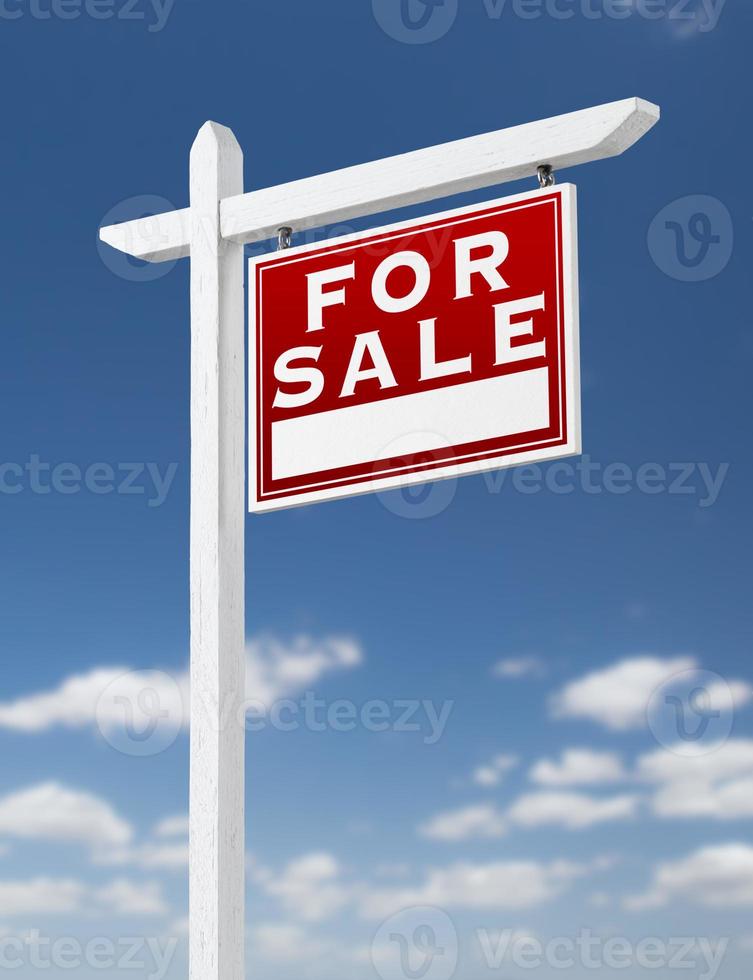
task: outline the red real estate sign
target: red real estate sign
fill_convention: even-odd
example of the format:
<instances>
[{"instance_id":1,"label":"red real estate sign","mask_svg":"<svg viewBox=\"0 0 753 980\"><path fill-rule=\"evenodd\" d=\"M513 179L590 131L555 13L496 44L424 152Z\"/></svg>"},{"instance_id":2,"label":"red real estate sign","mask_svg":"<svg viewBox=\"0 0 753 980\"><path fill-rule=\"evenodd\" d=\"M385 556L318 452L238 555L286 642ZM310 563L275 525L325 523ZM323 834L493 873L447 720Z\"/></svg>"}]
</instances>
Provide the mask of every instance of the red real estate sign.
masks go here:
<instances>
[{"instance_id":1,"label":"red real estate sign","mask_svg":"<svg viewBox=\"0 0 753 980\"><path fill-rule=\"evenodd\" d=\"M249 260L250 327L249 502L251 511L264 511L580 453L576 206L575 187L564 185Z\"/></svg>"}]
</instances>

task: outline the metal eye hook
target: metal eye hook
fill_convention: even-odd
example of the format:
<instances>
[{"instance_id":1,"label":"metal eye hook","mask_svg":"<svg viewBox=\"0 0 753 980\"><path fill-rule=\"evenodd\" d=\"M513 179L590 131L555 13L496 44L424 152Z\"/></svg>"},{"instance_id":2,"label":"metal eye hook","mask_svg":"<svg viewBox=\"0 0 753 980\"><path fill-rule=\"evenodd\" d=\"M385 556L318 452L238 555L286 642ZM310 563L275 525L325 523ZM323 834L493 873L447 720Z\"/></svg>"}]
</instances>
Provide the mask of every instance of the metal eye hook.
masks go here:
<instances>
[{"instance_id":1,"label":"metal eye hook","mask_svg":"<svg viewBox=\"0 0 753 980\"><path fill-rule=\"evenodd\" d=\"M556 182L555 174L551 165L539 165L537 170L538 181L541 189L554 186Z\"/></svg>"},{"instance_id":2,"label":"metal eye hook","mask_svg":"<svg viewBox=\"0 0 753 980\"><path fill-rule=\"evenodd\" d=\"M288 226L283 226L278 229L278 250L284 250L290 248L292 244L293 229Z\"/></svg>"}]
</instances>

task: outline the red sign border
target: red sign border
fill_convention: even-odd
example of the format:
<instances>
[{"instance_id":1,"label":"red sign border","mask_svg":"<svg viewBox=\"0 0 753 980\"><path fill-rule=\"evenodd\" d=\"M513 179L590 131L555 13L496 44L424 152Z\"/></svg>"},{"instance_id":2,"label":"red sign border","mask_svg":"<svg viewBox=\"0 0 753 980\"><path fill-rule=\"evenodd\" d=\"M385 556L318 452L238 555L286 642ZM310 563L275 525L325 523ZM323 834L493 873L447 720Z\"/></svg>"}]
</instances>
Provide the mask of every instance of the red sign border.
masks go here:
<instances>
[{"instance_id":1,"label":"red sign border","mask_svg":"<svg viewBox=\"0 0 753 980\"><path fill-rule=\"evenodd\" d=\"M580 403L578 325L578 279L576 205L576 187L570 183L507 197L407 221L249 259L247 285L249 317L249 340L248 487L250 512L263 512L444 479L496 469L555 459L580 453ZM560 292L558 307L560 384L559 388L561 432L559 438L502 449L498 448L457 457L392 468L386 471L328 480L291 490L264 492L261 486L262 419L260 383L257 358L262 326L257 300L257 278L263 267L293 261L311 252L327 254L358 243L369 244L410 231L419 232L526 204L537 205L547 201L556 201Z\"/></svg>"}]
</instances>

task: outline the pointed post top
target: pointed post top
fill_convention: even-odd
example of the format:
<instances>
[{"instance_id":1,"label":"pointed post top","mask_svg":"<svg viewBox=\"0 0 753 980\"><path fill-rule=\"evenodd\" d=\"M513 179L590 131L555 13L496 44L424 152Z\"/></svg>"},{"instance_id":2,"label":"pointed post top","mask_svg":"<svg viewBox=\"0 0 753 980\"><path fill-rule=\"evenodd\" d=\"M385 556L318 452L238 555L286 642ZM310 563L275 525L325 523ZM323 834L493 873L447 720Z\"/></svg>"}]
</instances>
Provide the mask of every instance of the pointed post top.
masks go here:
<instances>
[{"instance_id":1,"label":"pointed post top","mask_svg":"<svg viewBox=\"0 0 753 980\"><path fill-rule=\"evenodd\" d=\"M193 143L190 154L190 198L192 208L196 206L203 212L208 209L219 212L219 202L226 197L242 193L243 183L243 153L235 136L229 128L212 121L207 121L200 129Z\"/></svg>"},{"instance_id":2,"label":"pointed post top","mask_svg":"<svg viewBox=\"0 0 753 980\"><path fill-rule=\"evenodd\" d=\"M206 147L216 146L225 149L237 148L240 153L240 145L231 129L212 120L208 120L200 128L192 144L191 153L202 150Z\"/></svg>"}]
</instances>

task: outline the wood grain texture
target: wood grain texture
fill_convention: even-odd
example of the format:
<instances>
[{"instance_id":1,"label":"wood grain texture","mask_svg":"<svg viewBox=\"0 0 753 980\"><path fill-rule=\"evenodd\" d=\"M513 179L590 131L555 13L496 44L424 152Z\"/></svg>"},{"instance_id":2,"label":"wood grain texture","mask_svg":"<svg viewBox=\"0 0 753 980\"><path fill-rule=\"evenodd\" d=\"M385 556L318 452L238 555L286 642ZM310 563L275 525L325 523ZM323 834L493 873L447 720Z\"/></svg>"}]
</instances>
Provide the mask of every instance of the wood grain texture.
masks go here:
<instances>
[{"instance_id":1,"label":"wood grain texture","mask_svg":"<svg viewBox=\"0 0 753 980\"><path fill-rule=\"evenodd\" d=\"M279 227L287 225L301 231L537 175L539 164L550 164L557 170L621 154L654 126L661 115L658 107L641 99L632 98L324 174L244 194L229 194L221 201L221 236L242 245L274 237ZM148 261L168 261L190 253L189 229L192 223L187 209L154 218L142 219L100 229L101 240L124 252Z\"/></svg>"},{"instance_id":2,"label":"wood grain texture","mask_svg":"<svg viewBox=\"0 0 753 980\"><path fill-rule=\"evenodd\" d=\"M201 127L190 157L191 349L191 505L190 528L191 648L191 769L190 776L189 975L192 980L242 980L244 973L244 726L240 706L245 695L244 612L245 442L243 246L221 241L218 202L224 197L242 192L242 153L231 131L212 122Z\"/></svg>"}]
</instances>

